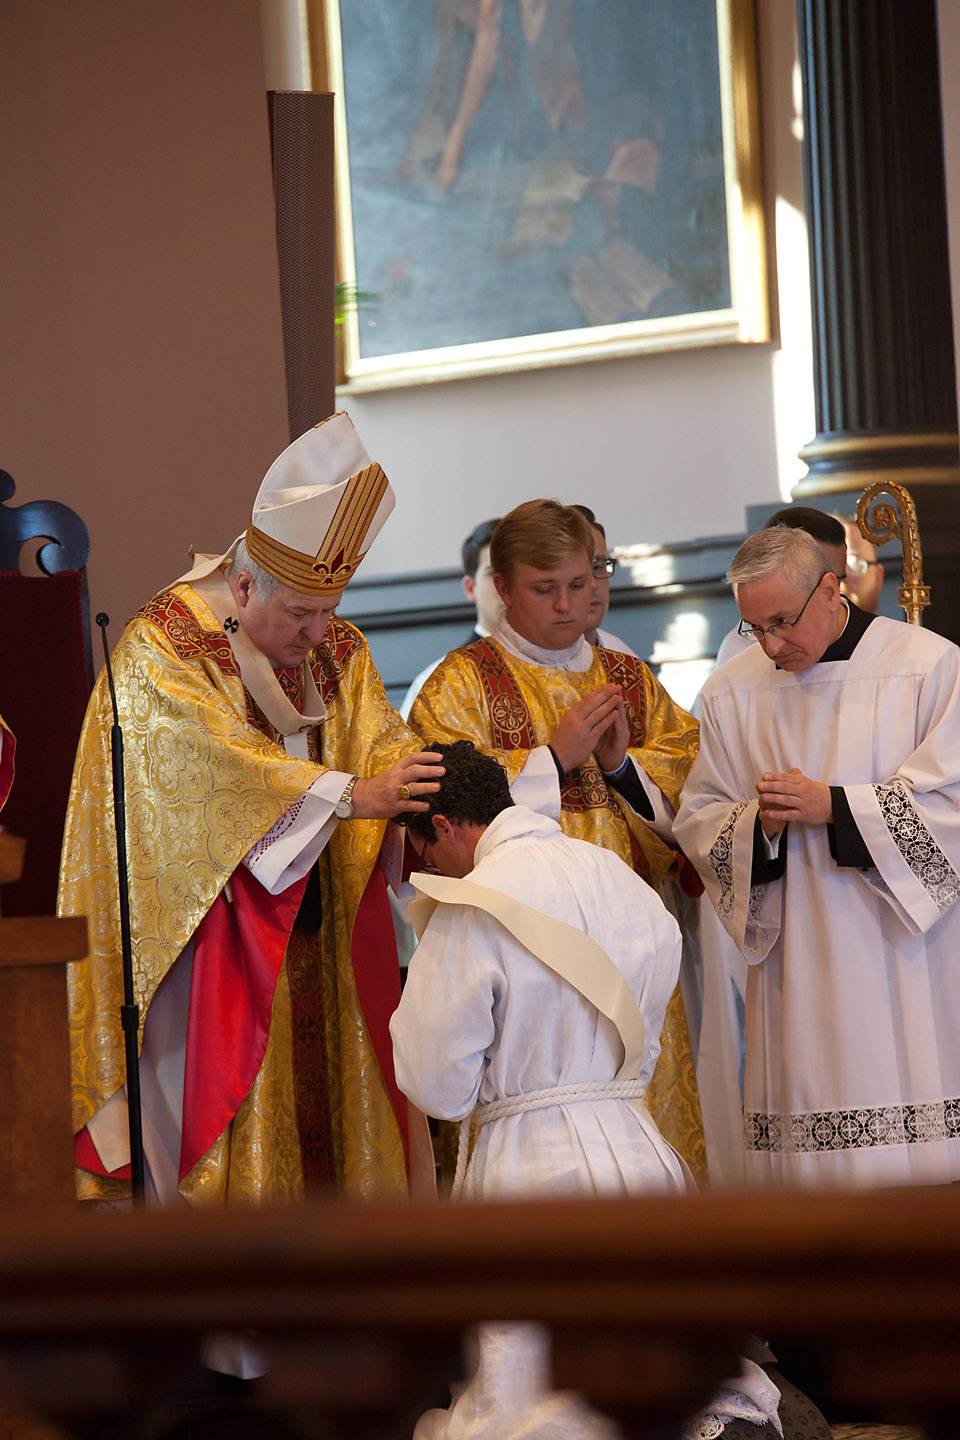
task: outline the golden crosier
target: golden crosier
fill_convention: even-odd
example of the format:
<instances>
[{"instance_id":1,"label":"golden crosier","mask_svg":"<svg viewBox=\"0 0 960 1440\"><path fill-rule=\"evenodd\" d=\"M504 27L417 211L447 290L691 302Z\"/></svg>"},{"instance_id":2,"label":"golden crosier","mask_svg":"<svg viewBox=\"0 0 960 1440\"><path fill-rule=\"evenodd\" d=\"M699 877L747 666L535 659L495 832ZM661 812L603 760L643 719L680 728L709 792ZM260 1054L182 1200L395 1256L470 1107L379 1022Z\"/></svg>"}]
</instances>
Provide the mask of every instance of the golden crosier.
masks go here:
<instances>
[{"instance_id":1,"label":"golden crosier","mask_svg":"<svg viewBox=\"0 0 960 1440\"><path fill-rule=\"evenodd\" d=\"M865 488L859 498L857 508L857 524L863 536L878 548L893 536L902 541L903 563L903 583L898 589L898 604L904 608L908 623L923 626L922 609L931 603L930 587L922 582L922 553L915 504L908 490L894 481L874 482ZM889 495L893 501L874 503L883 494Z\"/></svg>"}]
</instances>

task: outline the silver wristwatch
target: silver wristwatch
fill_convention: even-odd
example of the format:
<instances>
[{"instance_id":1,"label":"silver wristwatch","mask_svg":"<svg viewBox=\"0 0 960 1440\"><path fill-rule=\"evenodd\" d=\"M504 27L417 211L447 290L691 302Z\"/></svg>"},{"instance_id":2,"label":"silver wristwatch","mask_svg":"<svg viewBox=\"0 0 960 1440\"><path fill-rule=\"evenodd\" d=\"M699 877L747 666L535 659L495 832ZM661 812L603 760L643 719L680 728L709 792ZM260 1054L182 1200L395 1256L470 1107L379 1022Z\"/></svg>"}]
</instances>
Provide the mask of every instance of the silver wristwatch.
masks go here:
<instances>
[{"instance_id":1,"label":"silver wristwatch","mask_svg":"<svg viewBox=\"0 0 960 1440\"><path fill-rule=\"evenodd\" d=\"M342 820L350 820L353 815L353 804L352 795L358 776L351 776L340 798L334 808L335 815Z\"/></svg>"}]
</instances>

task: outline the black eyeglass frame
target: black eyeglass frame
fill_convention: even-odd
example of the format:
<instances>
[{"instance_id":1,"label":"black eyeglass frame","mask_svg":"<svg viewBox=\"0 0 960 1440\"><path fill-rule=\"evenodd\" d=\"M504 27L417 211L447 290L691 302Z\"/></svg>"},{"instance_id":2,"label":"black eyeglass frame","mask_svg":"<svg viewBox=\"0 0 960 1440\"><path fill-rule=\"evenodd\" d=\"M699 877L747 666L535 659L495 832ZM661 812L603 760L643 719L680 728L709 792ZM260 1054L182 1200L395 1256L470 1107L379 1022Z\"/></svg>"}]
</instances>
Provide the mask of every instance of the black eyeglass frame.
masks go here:
<instances>
[{"instance_id":1,"label":"black eyeglass frame","mask_svg":"<svg viewBox=\"0 0 960 1440\"><path fill-rule=\"evenodd\" d=\"M776 638L780 638L780 632L791 631L797 626L810 602L819 589L823 579L828 575L835 573L827 568L821 575L816 585L793 621L780 621L769 627L753 626L741 619L737 628L739 635L744 638L751 638L761 644L765 635L772 635Z\"/></svg>"},{"instance_id":2,"label":"black eyeglass frame","mask_svg":"<svg viewBox=\"0 0 960 1440\"><path fill-rule=\"evenodd\" d=\"M614 574L618 564L617 558L613 557L608 557L602 560L594 560L592 563L592 572L595 577L599 578L604 574L611 578Z\"/></svg>"}]
</instances>

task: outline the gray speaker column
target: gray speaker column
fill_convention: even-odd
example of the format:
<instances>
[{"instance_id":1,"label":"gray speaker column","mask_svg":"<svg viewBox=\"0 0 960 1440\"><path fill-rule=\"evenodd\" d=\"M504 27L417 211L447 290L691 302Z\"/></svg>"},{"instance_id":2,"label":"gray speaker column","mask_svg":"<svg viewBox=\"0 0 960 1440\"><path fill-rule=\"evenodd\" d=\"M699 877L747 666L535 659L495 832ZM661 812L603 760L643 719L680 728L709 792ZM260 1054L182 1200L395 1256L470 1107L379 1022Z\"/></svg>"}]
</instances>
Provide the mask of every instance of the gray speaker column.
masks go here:
<instances>
[{"instance_id":1,"label":"gray speaker column","mask_svg":"<svg viewBox=\"0 0 960 1440\"><path fill-rule=\"evenodd\" d=\"M268 92L277 227L277 236L290 439L294 439L335 411L335 215L333 94L304 91Z\"/></svg>"}]
</instances>

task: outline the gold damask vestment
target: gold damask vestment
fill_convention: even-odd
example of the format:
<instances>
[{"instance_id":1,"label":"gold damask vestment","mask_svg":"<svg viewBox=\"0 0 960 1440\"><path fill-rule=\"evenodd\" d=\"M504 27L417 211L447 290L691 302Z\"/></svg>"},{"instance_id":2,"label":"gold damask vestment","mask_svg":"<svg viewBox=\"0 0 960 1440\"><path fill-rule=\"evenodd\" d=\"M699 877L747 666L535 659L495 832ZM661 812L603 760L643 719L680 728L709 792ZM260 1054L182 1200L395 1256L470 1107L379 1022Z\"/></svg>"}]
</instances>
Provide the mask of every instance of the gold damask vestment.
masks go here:
<instances>
[{"instance_id":1,"label":"gold damask vestment","mask_svg":"<svg viewBox=\"0 0 960 1440\"><path fill-rule=\"evenodd\" d=\"M153 995L252 846L264 836L326 769L371 776L419 747L390 705L362 634L336 615L308 661L328 711L324 724L308 733L308 761L292 757L244 690L228 638L204 600L182 583L153 598L131 621L112 657L125 752L130 903L135 990L142 1026ZM295 1199L319 1172L311 1160L322 1153L325 1176L351 1195L377 1196L404 1193L407 1179L401 1135L357 993L350 939L360 903L377 862L386 820L356 820L337 824L317 866L322 918L319 929L293 928L276 986L266 1050L252 1087L228 1127L180 1183L180 1192L192 1203ZM125 1081L125 1063L119 1015L122 996L120 929L110 753L112 715L106 677L102 673L90 703L80 742L65 832L58 913L89 916L90 958L68 967L75 1127L78 1132ZM128 1194L129 1183L78 1168L78 1194L83 1198ZM301 672L277 674L291 702L300 705ZM381 962L396 967L395 951Z\"/></svg>"},{"instance_id":2,"label":"gold damask vestment","mask_svg":"<svg viewBox=\"0 0 960 1440\"><path fill-rule=\"evenodd\" d=\"M452 652L431 674L411 708L410 723L426 743L468 739L501 762L512 785L526 764L532 749L547 744L568 709L603 684L621 684L630 731L629 752L674 809L698 748L698 722L677 706L641 660L594 647L592 665L583 672L562 670L518 659L489 637ZM561 789L560 825L565 834L614 851L656 887L677 868L678 857L608 785L593 755L568 775ZM706 1175L706 1160L697 1084L683 1002L678 986L669 1004L661 1037L661 1055L646 1095L648 1106L665 1138L681 1153L698 1179Z\"/></svg>"}]
</instances>

